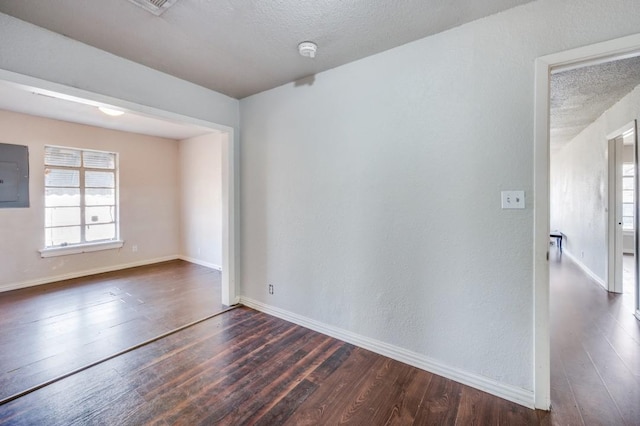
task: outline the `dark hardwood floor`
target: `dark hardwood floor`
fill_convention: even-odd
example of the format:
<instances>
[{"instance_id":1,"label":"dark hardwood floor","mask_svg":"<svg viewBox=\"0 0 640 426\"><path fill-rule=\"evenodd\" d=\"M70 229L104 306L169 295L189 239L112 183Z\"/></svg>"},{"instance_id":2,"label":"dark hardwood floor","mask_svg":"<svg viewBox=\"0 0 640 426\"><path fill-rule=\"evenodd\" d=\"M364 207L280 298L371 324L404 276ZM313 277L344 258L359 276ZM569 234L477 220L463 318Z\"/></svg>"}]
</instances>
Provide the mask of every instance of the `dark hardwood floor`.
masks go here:
<instances>
[{"instance_id":1,"label":"dark hardwood floor","mask_svg":"<svg viewBox=\"0 0 640 426\"><path fill-rule=\"evenodd\" d=\"M575 425L640 425L640 322L633 315L633 293L617 294L608 293L602 286L591 279L568 258L559 256L552 251L553 256L550 262L551 298L551 380L552 418L554 424Z\"/></svg>"},{"instance_id":2,"label":"dark hardwood floor","mask_svg":"<svg viewBox=\"0 0 640 426\"><path fill-rule=\"evenodd\" d=\"M20 424L124 424L283 425L351 424L362 425L405 424L436 425L538 424L539 413L326 336L247 308L241 307L82 372L0 407L0 422Z\"/></svg>"},{"instance_id":3,"label":"dark hardwood floor","mask_svg":"<svg viewBox=\"0 0 640 426\"><path fill-rule=\"evenodd\" d=\"M552 412L533 411L482 392L245 307L240 307L78 373L6 404L0 406L0 424L33 425L103 424L308 425L348 423L358 425L582 425L639 425L640 387L640 325L624 308L624 296L609 295L566 259L551 261L552 300ZM154 318L160 322L188 314L173 314L169 305L167 311ZM13 344L20 344L20 334L5 334ZM174 274L169 269L158 276Z\"/></svg>"},{"instance_id":4,"label":"dark hardwood floor","mask_svg":"<svg viewBox=\"0 0 640 426\"><path fill-rule=\"evenodd\" d=\"M167 262L13 291L0 294L0 400L4 398L88 364L213 313L222 311L220 284L220 272L183 261Z\"/></svg>"}]
</instances>

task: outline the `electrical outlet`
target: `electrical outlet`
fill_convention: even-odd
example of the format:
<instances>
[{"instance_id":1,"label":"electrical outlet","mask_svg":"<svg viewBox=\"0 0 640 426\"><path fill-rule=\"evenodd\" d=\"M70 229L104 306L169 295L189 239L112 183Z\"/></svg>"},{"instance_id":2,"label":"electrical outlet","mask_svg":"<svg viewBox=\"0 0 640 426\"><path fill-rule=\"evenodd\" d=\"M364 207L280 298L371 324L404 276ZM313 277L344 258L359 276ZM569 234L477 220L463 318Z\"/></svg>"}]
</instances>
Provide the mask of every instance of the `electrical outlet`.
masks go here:
<instances>
[{"instance_id":1,"label":"electrical outlet","mask_svg":"<svg viewBox=\"0 0 640 426\"><path fill-rule=\"evenodd\" d=\"M268 287L268 291L270 295L273 295L274 293L274 286L271 284L269 284Z\"/></svg>"},{"instance_id":2,"label":"electrical outlet","mask_svg":"<svg viewBox=\"0 0 640 426\"><path fill-rule=\"evenodd\" d=\"M136 245L132 245L132 252L137 252L138 250L138 246Z\"/></svg>"}]
</instances>

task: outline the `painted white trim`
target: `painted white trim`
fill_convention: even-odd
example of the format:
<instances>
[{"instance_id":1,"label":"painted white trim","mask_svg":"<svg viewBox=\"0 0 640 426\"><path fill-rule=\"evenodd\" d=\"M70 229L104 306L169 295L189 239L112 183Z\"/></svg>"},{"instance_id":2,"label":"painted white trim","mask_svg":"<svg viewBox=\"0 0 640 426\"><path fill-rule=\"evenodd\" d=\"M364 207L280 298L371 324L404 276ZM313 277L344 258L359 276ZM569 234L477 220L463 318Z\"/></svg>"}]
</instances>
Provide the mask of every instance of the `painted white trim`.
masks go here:
<instances>
[{"instance_id":1,"label":"painted white trim","mask_svg":"<svg viewBox=\"0 0 640 426\"><path fill-rule=\"evenodd\" d=\"M550 406L550 358L549 283L547 255L548 251L549 215L549 84L551 72L578 67L586 63L629 56L640 50L640 33L625 37L540 57L535 62L534 139L534 292L534 389L536 408L548 410Z\"/></svg>"},{"instance_id":2,"label":"painted white trim","mask_svg":"<svg viewBox=\"0 0 640 426\"><path fill-rule=\"evenodd\" d=\"M187 256L179 255L181 256L178 256L179 259L185 261L195 264L213 269L220 271L222 271L222 267L219 265L194 258Z\"/></svg>"},{"instance_id":3,"label":"painted white trim","mask_svg":"<svg viewBox=\"0 0 640 426\"><path fill-rule=\"evenodd\" d=\"M550 65L554 72L561 72L582 67L588 65L602 63L617 59L622 59L632 57L640 48L640 33L624 37L581 47L565 51L552 54L539 58Z\"/></svg>"},{"instance_id":4,"label":"painted white trim","mask_svg":"<svg viewBox=\"0 0 640 426\"><path fill-rule=\"evenodd\" d=\"M533 391L528 390L496 381L492 379L449 366L418 353L374 339L370 338L293 313L249 298L241 296L239 301L246 306L340 340L353 344L376 353L475 388L529 408L534 408L534 395Z\"/></svg>"},{"instance_id":5,"label":"painted white trim","mask_svg":"<svg viewBox=\"0 0 640 426\"><path fill-rule=\"evenodd\" d=\"M608 290L606 281L601 277L599 276L588 267L568 250L563 250L563 255L565 255L581 269L585 273L592 279L600 285L606 290Z\"/></svg>"},{"instance_id":6,"label":"painted white trim","mask_svg":"<svg viewBox=\"0 0 640 426\"><path fill-rule=\"evenodd\" d=\"M615 139L619 137L623 137L624 134L630 131L635 129L635 120L633 120L621 127L615 131L608 134L607 136L607 140L611 140Z\"/></svg>"},{"instance_id":7,"label":"painted white trim","mask_svg":"<svg viewBox=\"0 0 640 426\"><path fill-rule=\"evenodd\" d=\"M123 248L124 243L121 239L116 241L112 241L93 243L74 245L62 247L52 247L39 250L41 257L44 258L54 257L68 255L85 253L98 251Z\"/></svg>"},{"instance_id":8,"label":"painted white trim","mask_svg":"<svg viewBox=\"0 0 640 426\"><path fill-rule=\"evenodd\" d=\"M623 150L623 132L613 137L608 137L607 164L608 185L607 186L607 200L608 204L607 213L607 271L605 287L609 292L619 293L623 293L623 262L622 258L624 248L623 244L624 236L624 232L622 228L623 203L622 178ZM635 119L630 123L635 129Z\"/></svg>"},{"instance_id":9,"label":"painted white trim","mask_svg":"<svg viewBox=\"0 0 640 426\"><path fill-rule=\"evenodd\" d=\"M231 127L181 114L156 108L93 92L17 73L0 68L0 80L7 82L25 90L33 91L45 94L49 91L51 96L58 97L77 102L93 105L103 104L109 106L113 106L126 111L130 111L149 116L170 121L196 125L219 131L233 133L234 129Z\"/></svg>"},{"instance_id":10,"label":"painted white trim","mask_svg":"<svg viewBox=\"0 0 640 426\"><path fill-rule=\"evenodd\" d=\"M236 173L239 169L236 164L239 160L235 154L235 147L232 133L222 134L221 156L221 191L222 213L222 234L223 248L221 256L222 266L221 271L224 271L221 278L221 300L224 305L231 306L237 304L239 300L237 286L239 282L237 263L237 250L236 237L240 235L236 227L239 223L238 217L239 211L236 207Z\"/></svg>"},{"instance_id":11,"label":"painted white trim","mask_svg":"<svg viewBox=\"0 0 640 426\"><path fill-rule=\"evenodd\" d=\"M239 271L236 265L239 254L239 211L238 188L236 188L236 176L239 169L237 162L239 161L235 154L237 149L236 130L232 127L176 113L73 87L6 70L0 68L0 80L24 89L39 92L51 92L75 99L101 104L110 105L123 110L130 111L161 119L204 127L226 134L227 140L223 145L222 163L223 167L222 207L223 223L222 254L224 272L222 276L222 303L229 306L238 303L238 296Z\"/></svg>"},{"instance_id":12,"label":"painted white trim","mask_svg":"<svg viewBox=\"0 0 640 426\"><path fill-rule=\"evenodd\" d=\"M58 275L54 276L50 276L38 279L9 284L0 285L0 292L2 292L41 285L66 280L88 276L142 266L179 259L179 255L171 255L163 257L150 259L124 264L115 265L87 270Z\"/></svg>"},{"instance_id":13,"label":"painted white trim","mask_svg":"<svg viewBox=\"0 0 640 426\"><path fill-rule=\"evenodd\" d=\"M533 325L534 329L534 358L533 367L535 407L539 409L550 410L550 353L549 274L549 266L548 262L549 248L549 194L550 190L549 169L550 160L549 155L549 82L550 68L548 63L543 59L536 59L535 64L534 139L534 226L533 275L534 287L533 291L534 307Z\"/></svg>"}]
</instances>

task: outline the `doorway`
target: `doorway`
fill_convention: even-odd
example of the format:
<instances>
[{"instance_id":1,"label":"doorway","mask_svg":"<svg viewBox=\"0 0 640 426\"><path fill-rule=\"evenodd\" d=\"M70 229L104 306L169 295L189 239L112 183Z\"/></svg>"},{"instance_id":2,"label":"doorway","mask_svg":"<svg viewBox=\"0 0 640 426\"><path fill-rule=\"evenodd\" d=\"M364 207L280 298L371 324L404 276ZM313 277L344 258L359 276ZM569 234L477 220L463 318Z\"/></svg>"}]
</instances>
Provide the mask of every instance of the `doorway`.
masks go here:
<instances>
[{"instance_id":1,"label":"doorway","mask_svg":"<svg viewBox=\"0 0 640 426\"><path fill-rule=\"evenodd\" d=\"M536 202L534 213L534 340L535 347L534 378L535 407L548 410L550 406L550 379L551 375L550 354L549 265L550 195L550 91L551 73L555 71L581 68L589 64L604 63L616 59L635 57L640 51L640 34L542 57L536 60L536 73L534 145L535 194ZM635 304L636 315L640 317L638 304L639 300L636 293Z\"/></svg>"},{"instance_id":2,"label":"doorway","mask_svg":"<svg viewBox=\"0 0 640 426\"><path fill-rule=\"evenodd\" d=\"M623 127L608 135L608 179L609 183L608 202L608 240L609 244L607 288L609 292L625 295L625 303L630 311L634 311L635 296L638 292L638 270L637 245L639 240L638 235L637 201L638 197L637 154L637 120L633 120Z\"/></svg>"},{"instance_id":3,"label":"doorway","mask_svg":"<svg viewBox=\"0 0 640 426\"><path fill-rule=\"evenodd\" d=\"M100 349L89 352L85 357L75 356L74 360L83 363L71 366L63 361L53 364L68 354L78 355L69 349L72 344L69 340L61 339L55 349L60 358L48 357L40 365L48 364L28 383L24 378L16 381L16 389L3 388L4 392L0 399L11 396L6 393L10 391L14 395L23 390L20 386L34 388L78 369L89 363L99 362L114 353L119 353L163 334L202 319L202 315L209 315L219 313L229 306L237 303L235 284L235 223L234 158L234 129L213 123L112 98L22 75L0 70L0 82L34 98L41 94L43 99L65 101L79 105L94 107L100 105L113 106L152 121L155 125L168 127L174 130L178 127L196 127L203 131L203 137L216 139L219 164L217 168L220 201L217 207L219 211L216 219L222 223L217 243L221 245L221 261L216 263L223 272L211 273L212 266L205 256L206 245L196 246L192 250L200 259L204 259L205 267L193 265L194 256L185 251L179 256L173 253L169 256L155 257L148 256L139 261L130 253L138 253L154 244L151 239L139 242L130 240L125 249L133 260L120 261L116 266L88 269L82 269L59 276L52 273L46 276L38 282L18 282L12 279L6 289L15 289L29 285L43 284L64 279L77 278L88 273L108 272L124 268L152 264L149 268L122 272L141 276L143 269L149 272L152 278L139 280L146 282L158 282L157 277L168 276L169 280L165 294L168 308L159 307L156 316L151 311L151 299L155 302L161 299L155 288L145 294L130 290L129 286L135 281L130 274L124 277L116 273L101 276L114 279L108 285L116 288L101 288L84 299L92 306L84 311L67 315L72 320L79 318L78 323L83 325L96 323L105 324L110 321L116 325L107 324L110 334L101 331L87 334L103 336L114 340L108 342L100 341ZM164 136L163 149L163 165L168 165L167 169L177 175L178 167L169 156L176 153L176 147L183 142L183 138ZM193 288L217 293L217 300L221 300L224 307L213 306L206 297L196 297L196 291L188 290L184 283L189 279ZM204 175L195 171L206 169L204 167L194 168L190 159L188 180L192 183ZM169 319L170 308L177 306L176 298L181 298L187 308L180 312L172 311ZM94 305L103 308L99 313L104 315L97 318L98 314L85 315ZM142 184L143 179L135 182L137 194L150 188ZM159 147L144 147L137 155L149 157L147 153L149 149L160 151ZM129 325L141 333L120 332L123 328L121 324ZM196 140L194 136L189 138L191 147L208 141ZM170 205L168 218L176 218L174 203ZM194 303L205 304L209 311L205 313L203 306L199 311L193 308ZM194 216L188 220L197 227L199 218ZM202 193L197 193L191 198L202 202ZM95 289L100 285L97 279L89 278ZM50 347L46 345L47 337L39 347L45 351ZM68 321L70 333L75 330L72 326L73 321ZM122 312L130 315L125 322L122 318ZM139 204L143 207L136 210L143 212L148 205ZM137 132L125 129L116 129L133 134ZM33 287L41 293L48 293L41 288ZM96 297L103 297L101 303L95 302ZM152 138L139 137L150 143ZM175 258L191 261L190 265ZM209 220L212 216L209 209L206 215ZM120 303L128 308L115 308ZM130 197L128 202L130 207L134 198ZM151 324L146 328L139 325L144 324ZM115 345L116 337L122 337ZM195 152L190 158L199 156ZM34 203L33 209L37 208L38 203ZM119 279L122 284L114 284ZM90 346L79 343L77 346ZM53 285L56 289L62 285ZM160 261L171 261L166 264ZM16 362L24 362L21 358ZM56 315L56 320L62 315ZM135 193L130 189L129 194ZM139 161L145 160L135 157ZM138 201L144 198L138 197Z\"/></svg>"},{"instance_id":4,"label":"doorway","mask_svg":"<svg viewBox=\"0 0 640 426\"><path fill-rule=\"evenodd\" d=\"M176 126L195 126L205 129L209 129L211 134L219 134L220 144L221 202L221 219L222 223L221 242L221 254L222 284L221 288L223 304L229 306L237 304L239 300L236 287L236 253L237 217L235 180L236 170L236 137L235 130L231 127L123 100L91 92L4 70L0 70L0 82L4 83L23 91L41 94L46 98L57 97L77 103L95 106L105 105L112 106L155 121L157 125Z\"/></svg>"}]
</instances>

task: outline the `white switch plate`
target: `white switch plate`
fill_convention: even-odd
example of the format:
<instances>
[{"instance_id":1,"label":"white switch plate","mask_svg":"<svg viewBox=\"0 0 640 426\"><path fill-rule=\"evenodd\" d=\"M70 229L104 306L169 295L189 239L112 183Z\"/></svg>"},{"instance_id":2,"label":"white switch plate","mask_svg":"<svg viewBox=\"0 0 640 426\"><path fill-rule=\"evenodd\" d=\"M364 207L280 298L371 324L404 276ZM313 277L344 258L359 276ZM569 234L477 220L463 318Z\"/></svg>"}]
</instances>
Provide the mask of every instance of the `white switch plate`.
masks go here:
<instances>
[{"instance_id":1,"label":"white switch plate","mask_svg":"<svg viewBox=\"0 0 640 426\"><path fill-rule=\"evenodd\" d=\"M525 209L525 191L501 191L501 201L502 209Z\"/></svg>"}]
</instances>

